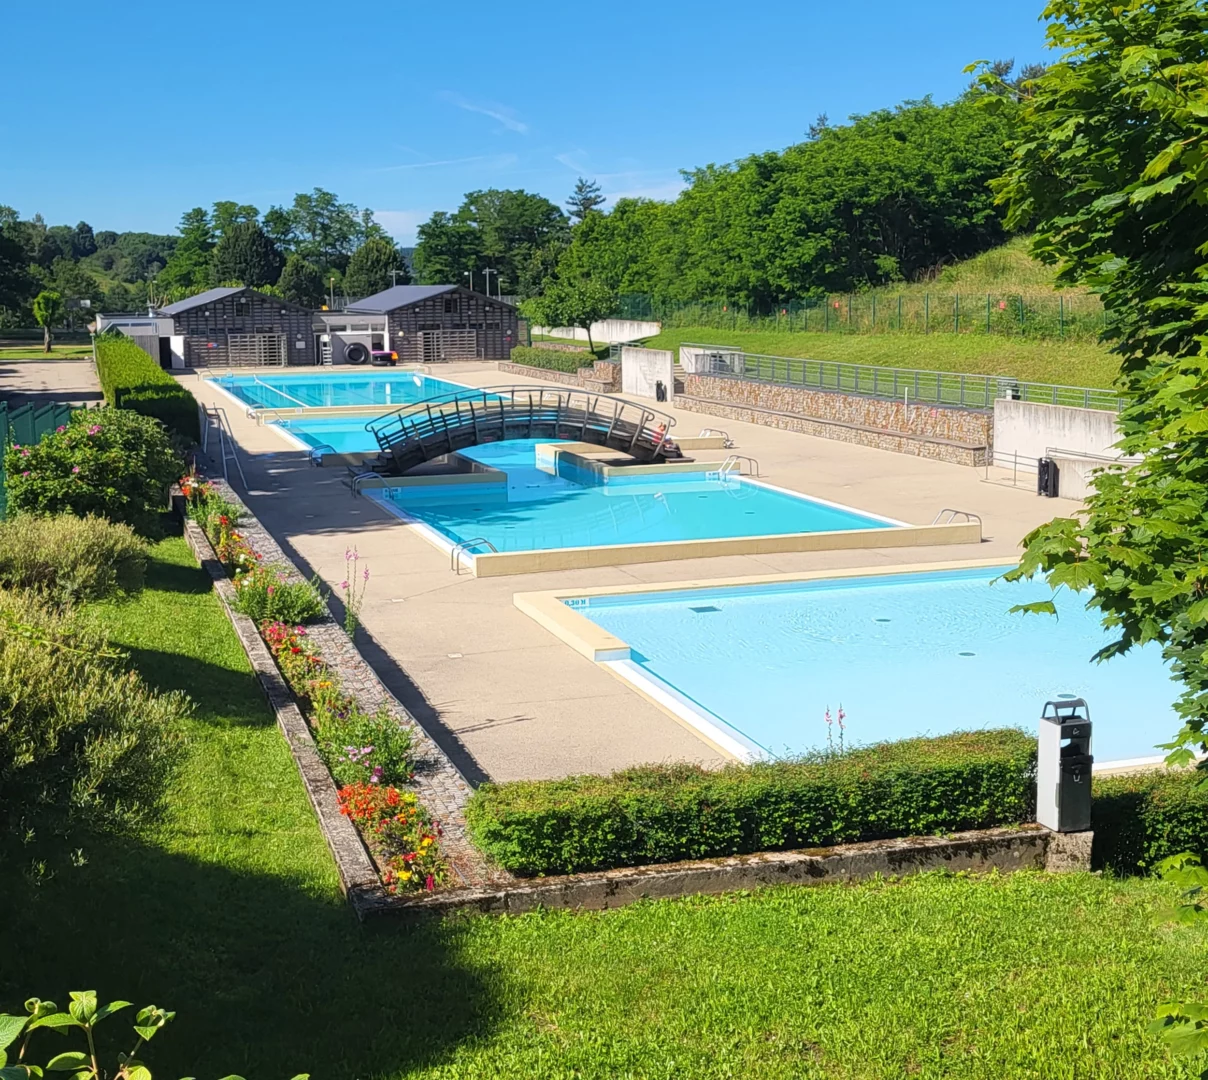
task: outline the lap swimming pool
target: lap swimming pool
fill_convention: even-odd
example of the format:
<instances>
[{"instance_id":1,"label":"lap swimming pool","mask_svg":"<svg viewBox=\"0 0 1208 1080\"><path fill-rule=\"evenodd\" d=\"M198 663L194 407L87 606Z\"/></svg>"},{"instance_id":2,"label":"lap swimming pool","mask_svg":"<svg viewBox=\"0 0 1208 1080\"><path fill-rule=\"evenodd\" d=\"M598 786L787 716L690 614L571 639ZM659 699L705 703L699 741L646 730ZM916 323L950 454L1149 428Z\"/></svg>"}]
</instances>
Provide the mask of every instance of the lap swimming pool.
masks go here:
<instances>
[{"instance_id":1,"label":"lap swimming pool","mask_svg":"<svg viewBox=\"0 0 1208 1080\"><path fill-rule=\"evenodd\" d=\"M345 372L328 369L318 373L224 376L214 379L214 383L246 405L257 408L293 409L298 408L364 406L402 406L444 394L461 392L467 387L415 373L377 369ZM345 425L363 429L363 422L359 425Z\"/></svg>"},{"instance_id":2,"label":"lap swimming pool","mask_svg":"<svg viewBox=\"0 0 1208 1080\"><path fill-rule=\"evenodd\" d=\"M1167 740L1180 725L1171 705L1178 694L1156 644L1098 665L1089 658L1110 639L1082 598L1063 591L1056 599L1059 618L1008 613L1012 605L1050 598L1045 583L994 581L1006 567L995 567L561 599L561 603L629 646L629 656L602 661L731 753L747 759L820 749L827 745L826 710L832 715L831 739L837 739L837 710L844 709L847 745L975 728L1018 726L1033 730L1046 700L1082 697L1090 704L1095 757L1099 763L1160 757L1154 745Z\"/></svg>"},{"instance_id":3,"label":"lap swimming pool","mask_svg":"<svg viewBox=\"0 0 1208 1080\"><path fill-rule=\"evenodd\" d=\"M888 530L902 523L772 488L746 478L719 479L716 473L699 472L617 476L607 478L551 455L538 457L538 446L552 445L549 439L496 442L463 451L461 455L498 471L498 482L425 486L396 486L366 493L399 517L427 525L452 545L482 537L499 552L510 552L861 529ZM478 544L471 551L485 552L487 544Z\"/></svg>"}]
</instances>

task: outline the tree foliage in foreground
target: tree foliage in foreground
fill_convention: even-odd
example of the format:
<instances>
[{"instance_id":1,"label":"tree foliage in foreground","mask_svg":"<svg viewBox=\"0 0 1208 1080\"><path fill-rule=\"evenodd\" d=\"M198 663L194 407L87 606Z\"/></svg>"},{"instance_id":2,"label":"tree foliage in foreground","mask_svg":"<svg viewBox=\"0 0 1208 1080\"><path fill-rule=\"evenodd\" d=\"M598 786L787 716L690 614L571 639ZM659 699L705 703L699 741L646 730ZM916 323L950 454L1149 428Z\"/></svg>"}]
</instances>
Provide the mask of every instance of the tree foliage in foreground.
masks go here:
<instances>
[{"instance_id":1,"label":"tree foliage in foreground","mask_svg":"<svg viewBox=\"0 0 1208 1080\"><path fill-rule=\"evenodd\" d=\"M1044 573L1052 587L1085 590L1116 638L1097 654L1102 660L1157 641L1184 689L1176 705L1184 725L1167 748L1171 764L1185 765L1208 746L1208 343L1208 5L1201 0L1053 0L1046 9L1049 39L1065 55L1030 85L1021 107L1019 142L998 192L1010 204L1009 224L1036 226L1035 254L1061 266L1059 280L1090 283L1103 298L1122 365L1120 384L1129 402L1121 416L1121 449L1137 463L1107 468L1093 479L1093 491L1079 517L1058 519L1029 534L1015 578ZM1161 1007L1156 1026L1176 1053L1208 1051L1208 1006L1171 1002ZM1167 871L1196 897L1208 881L1197 859L1181 857ZM1183 914L1205 913L1194 898ZM1051 602L1026 607L1053 612Z\"/></svg>"},{"instance_id":2,"label":"tree foliage in foreground","mask_svg":"<svg viewBox=\"0 0 1208 1080\"><path fill-rule=\"evenodd\" d=\"M605 285L588 279L559 279L548 286L543 295L529 299L521 304L521 314L532 323L550 328L567 327L583 328L587 334L589 349L594 349L591 333L592 324L615 313L618 302L617 294Z\"/></svg>"}]
</instances>

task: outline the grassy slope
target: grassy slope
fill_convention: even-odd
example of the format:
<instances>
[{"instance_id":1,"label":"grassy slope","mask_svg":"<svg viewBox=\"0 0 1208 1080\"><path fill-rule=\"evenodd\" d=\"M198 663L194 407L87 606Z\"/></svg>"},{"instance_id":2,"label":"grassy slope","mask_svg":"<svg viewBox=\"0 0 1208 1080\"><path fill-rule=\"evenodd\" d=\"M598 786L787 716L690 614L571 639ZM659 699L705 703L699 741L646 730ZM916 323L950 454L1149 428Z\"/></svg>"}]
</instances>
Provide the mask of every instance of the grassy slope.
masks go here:
<instances>
[{"instance_id":1,"label":"grassy slope","mask_svg":"<svg viewBox=\"0 0 1208 1080\"><path fill-rule=\"evenodd\" d=\"M896 884L778 889L724 898L643 904L604 914L545 913L509 919L461 918L409 928L361 929L339 899L332 868L291 761L219 606L179 539L159 544L150 589L137 600L100 610L146 675L165 688L188 687L198 700L189 765L174 788L166 821L138 842L91 843L88 864L34 890L9 874L0 904L0 1005L10 1008L30 992L62 999L68 989L85 988L180 1010L177 1022L150 1049L156 1075L285 1077L306 1068L318 1079L359 1077L963 1077L1186 1077L1195 1071L1171 1063L1142 1027L1156 1000L1200 990L1203 931L1162 928L1153 916L1170 891L1153 881L1023 874L1008 878L928 876Z\"/></svg>"},{"instance_id":2,"label":"grassy slope","mask_svg":"<svg viewBox=\"0 0 1208 1080\"><path fill-rule=\"evenodd\" d=\"M1086 343L980 335L887 333L869 334L745 332L689 327L667 330L644 343L653 348L676 348L683 343L739 346L747 352L859 364L988 375L1008 375L1023 380L1077 386L1110 387L1118 370L1118 361L1102 346Z\"/></svg>"}]
</instances>

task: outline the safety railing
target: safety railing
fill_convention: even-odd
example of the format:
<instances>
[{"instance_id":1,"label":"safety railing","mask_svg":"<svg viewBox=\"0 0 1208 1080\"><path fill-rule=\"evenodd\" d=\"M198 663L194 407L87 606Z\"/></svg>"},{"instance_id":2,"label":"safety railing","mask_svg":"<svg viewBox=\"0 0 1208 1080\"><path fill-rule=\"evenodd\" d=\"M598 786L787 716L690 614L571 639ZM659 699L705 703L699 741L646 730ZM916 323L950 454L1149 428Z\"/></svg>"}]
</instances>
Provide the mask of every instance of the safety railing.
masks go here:
<instances>
[{"instance_id":1,"label":"safety railing","mask_svg":"<svg viewBox=\"0 0 1208 1080\"><path fill-rule=\"evenodd\" d=\"M717 437L722 437L724 448L731 448L734 444L733 440L728 432L720 429L706 428L702 428L696 438Z\"/></svg>"},{"instance_id":2,"label":"safety railing","mask_svg":"<svg viewBox=\"0 0 1208 1080\"><path fill-rule=\"evenodd\" d=\"M1113 390L1031 382L1006 376L957 373L856 364L750 353L729 346L683 343L690 348L703 350L704 374L818 390L825 390L914 403L991 409L999 398L1039 403L1116 411L1123 407L1124 398Z\"/></svg>"},{"instance_id":3,"label":"safety railing","mask_svg":"<svg viewBox=\"0 0 1208 1080\"><path fill-rule=\"evenodd\" d=\"M954 524L959 519L965 522L973 522L982 523L981 517L976 513L950 508L944 508L939 511L933 520L932 525Z\"/></svg>"}]
</instances>

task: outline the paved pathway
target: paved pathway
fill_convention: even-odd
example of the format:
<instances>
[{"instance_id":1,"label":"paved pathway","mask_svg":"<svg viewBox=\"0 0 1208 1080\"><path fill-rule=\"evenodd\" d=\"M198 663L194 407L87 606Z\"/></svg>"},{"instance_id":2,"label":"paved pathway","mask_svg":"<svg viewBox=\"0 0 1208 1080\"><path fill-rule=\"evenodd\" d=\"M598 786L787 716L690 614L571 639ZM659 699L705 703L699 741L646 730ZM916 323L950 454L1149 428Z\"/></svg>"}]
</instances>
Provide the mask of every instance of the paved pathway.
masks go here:
<instances>
[{"instance_id":1,"label":"paved pathway","mask_svg":"<svg viewBox=\"0 0 1208 1080\"><path fill-rule=\"evenodd\" d=\"M580 772L605 772L637 763L678 759L716 763L717 754L685 727L540 627L512 606L512 593L564 587L715 578L836 567L881 566L998 557L1011 562L1023 535L1042 521L1076 509L1071 501L1040 499L1029 486L1003 486L1008 474L992 470L989 483L978 470L691 413L675 412L678 434L693 434L706 425L728 429L741 451L761 460L764 478L774 484L917 524L928 524L943 507L974 511L983 518L987 540L980 545L728 557L481 579L450 573L447 556L366 499L354 499L340 482L340 470L313 468L276 433L249 420L224 396L190 374L181 380L204 400L224 403L237 440L247 453L248 505L306 572L316 571L334 588L345 576L345 550L355 545L372 572L361 620L371 642L365 652L384 680L472 780L550 777ZM498 385L506 381L492 364L450 364L432 373L473 386Z\"/></svg>"},{"instance_id":2,"label":"paved pathway","mask_svg":"<svg viewBox=\"0 0 1208 1080\"><path fill-rule=\"evenodd\" d=\"M57 402L80 405L96 404L102 401L103 397L91 358L63 358L65 359L0 361L0 398L8 401L11 409L29 403L42 404Z\"/></svg>"}]
</instances>

